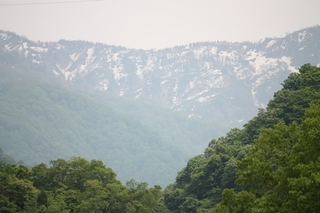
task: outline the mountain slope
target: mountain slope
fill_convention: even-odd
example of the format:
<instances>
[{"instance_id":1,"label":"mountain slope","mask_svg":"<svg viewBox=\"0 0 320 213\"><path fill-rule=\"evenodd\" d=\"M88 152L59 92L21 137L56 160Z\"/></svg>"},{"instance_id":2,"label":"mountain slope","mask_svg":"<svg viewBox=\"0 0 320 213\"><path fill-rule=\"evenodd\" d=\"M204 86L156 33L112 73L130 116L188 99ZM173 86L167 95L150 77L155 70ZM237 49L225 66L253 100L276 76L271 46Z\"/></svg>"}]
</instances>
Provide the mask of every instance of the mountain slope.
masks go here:
<instances>
[{"instance_id":1,"label":"mountain slope","mask_svg":"<svg viewBox=\"0 0 320 213\"><path fill-rule=\"evenodd\" d=\"M255 117L245 124L243 129L232 128L225 136L212 140L202 154L191 158L183 169L177 174L175 182L167 187L164 194L164 200L167 207L173 212L181 213L188 212L254 212L253 209L264 207L260 212L295 212L291 210L270 210L276 205L276 209L284 208L283 201L290 200L295 203L302 197L307 196L309 191L313 191L316 184L311 184L312 187L304 187L302 179L310 183L315 182L310 172L312 170L316 172L319 165L319 142L320 94L320 68L309 64L301 66L298 73L292 73L283 83L283 88L274 94L274 98L269 101L266 111L261 109ZM315 167L302 168L304 176L297 175L298 167L309 164ZM301 206L308 208L311 199L304 199ZM292 193L301 183L298 199ZM304 130L301 135L293 132L303 126ZM296 159L304 159L299 163L287 164L291 161L297 162ZM232 195L231 191L237 192L240 199ZM290 183L295 177L297 181L295 185ZM254 198L259 199L260 203L252 202ZM254 197L249 197L247 192L253 193ZM285 173L289 178L283 177ZM269 203L265 198L270 198ZM279 199L274 203L274 198ZM229 208L221 208L222 205ZM216 207L216 211L210 209ZM311 161L310 155L314 156ZM251 204L247 211L248 204ZM289 129L287 125L292 125Z\"/></svg>"},{"instance_id":2,"label":"mountain slope","mask_svg":"<svg viewBox=\"0 0 320 213\"><path fill-rule=\"evenodd\" d=\"M0 147L7 153L16 159L22 160L29 166L59 158L68 158L72 156L81 156L90 159L100 159L115 170L122 181L134 178L140 181L147 181L152 184L160 184L164 186L173 180L174 175L187 159L188 155L175 146L169 143L158 134L144 126L140 122L121 113L104 104L98 103L87 97L73 93L58 85L54 86L30 81L26 82L21 81L14 83L1 83L0 88Z\"/></svg>"},{"instance_id":3,"label":"mountain slope","mask_svg":"<svg viewBox=\"0 0 320 213\"><path fill-rule=\"evenodd\" d=\"M23 58L23 64L27 64L35 69L45 72L85 89L100 90L118 96L136 100L142 100L150 103L180 111L188 115L197 117L229 126L240 126L256 114L258 107L264 107L272 97L273 93L281 88L280 83L292 72L296 72L299 66L305 63L320 64L320 58L319 44L320 38L320 27L316 26L292 33L282 38L267 38L256 43L248 42L237 43L221 42L215 42L197 43L159 50L139 50L82 41L67 41L63 40L48 43L34 42L10 32L0 31L0 44L3 55ZM16 66L13 61L11 65Z\"/></svg>"}]
</instances>

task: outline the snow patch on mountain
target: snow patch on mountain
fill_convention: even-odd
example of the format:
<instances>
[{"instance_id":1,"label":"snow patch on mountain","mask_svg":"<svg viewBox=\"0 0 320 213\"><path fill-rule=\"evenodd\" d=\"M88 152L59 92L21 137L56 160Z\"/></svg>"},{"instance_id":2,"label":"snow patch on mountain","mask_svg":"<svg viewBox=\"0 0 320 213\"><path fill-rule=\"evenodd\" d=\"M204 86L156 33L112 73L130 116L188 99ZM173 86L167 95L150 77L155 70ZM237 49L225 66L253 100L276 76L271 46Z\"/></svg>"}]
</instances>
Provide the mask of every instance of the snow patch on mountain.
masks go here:
<instances>
[{"instance_id":1,"label":"snow patch on mountain","mask_svg":"<svg viewBox=\"0 0 320 213\"><path fill-rule=\"evenodd\" d=\"M238 60L236 59L238 59L237 52L235 51L227 52L229 51L221 51L219 52L220 60L224 65L232 65L236 64Z\"/></svg>"},{"instance_id":2,"label":"snow patch on mountain","mask_svg":"<svg viewBox=\"0 0 320 213\"><path fill-rule=\"evenodd\" d=\"M61 74L55 70L53 70L53 74L54 72L55 76L59 76Z\"/></svg>"},{"instance_id":3,"label":"snow patch on mountain","mask_svg":"<svg viewBox=\"0 0 320 213\"><path fill-rule=\"evenodd\" d=\"M292 57L282 56L280 61L284 62L285 64L284 63L284 68L292 72L297 73L299 72L299 70L293 66L291 65L292 61Z\"/></svg>"},{"instance_id":4,"label":"snow patch on mountain","mask_svg":"<svg viewBox=\"0 0 320 213\"><path fill-rule=\"evenodd\" d=\"M13 52L19 53L34 66L39 66L39 70L52 72L54 76L79 85L84 84L88 87L128 98L146 101L186 113L191 116L214 119L240 121L245 122L249 117L254 115L256 108L266 106L267 101L271 99L274 92L280 89L282 81L292 72L298 72L298 67L306 63L320 64L319 48L320 36L320 26L297 31L282 38L263 39L258 42L244 42L240 43L218 42L195 43L161 50L139 50L80 41L63 41L46 43L36 42L0 30L0 39L1 49L4 53Z\"/></svg>"},{"instance_id":5,"label":"snow patch on mountain","mask_svg":"<svg viewBox=\"0 0 320 213\"><path fill-rule=\"evenodd\" d=\"M36 47L38 46L31 46L30 49L40 53L44 53L48 51L48 48L38 47L40 46Z\"/></svg>"},{"instance_id":6,"label":"snow patch on mountain","mask_svg":"<svg viewBox=\"0 0 320 213\"><path fill-rule=\"evenodd\" d=\"M298 33L298 41L300 44L303 40L304 42L305 37L307 33L307 31L305 30L302 32Z\"/></svg>"},{"instance_id":7,"label":"snow patch on mountain","mask_svg":"<svg viewBox=\"0 0 320 213\"><path fill-rule=\"evenodd\" d=\"M23 42L23 44L22 44L24 49L28 49L28 43L27 42Z\"/></svg>"},{"instance_id":8,"label":"snow patch on mountain","mask_svg":"<svg viewBox=\"0 0 320 213\"><path fill-rule=\"evenodd\" d=\"M274 39L274 40L269 41L267 45L266 44L266 48L269 48L274 45L274 44L278 41Z\"/></svg>"},{"instance_id":9,"label":"snow patch on mountain","mask_svg":"<svg viewBox=\"0 0 320 213\"><path fill-rule=\"evenodd\" d=\"M8 39L9 37L7 33L3 32L1 32L0 35L0 39L4 40L4 41Z\"/></svg>"},{"instance_id":10,"label":"snow patch on mountain","mask_svg":"<svg viewBox=\"0 0 320 213\"><path fill-rule=\"evenodd\" d=\"M104 79L104 80L98 83L100 84L96 87L95 88L95 89L102 90L106 91L108 88L109 84L109 80L108 79Z\"/></svg>"},{"instance_id":11,"label":"snow patch on mountain","mask_svg":"<svg viewBox=\"0 0 320 213\"><path fill-rule=\"evenodd\" d=\"M58 64L56 64L56 66L64 76L65 78L65 80L69 80L72 81L72 80L76 75L76 74L69 71L67 70L71 67L72 63L68 63L70 64L65 68L63 68Z\"/></svg>"},{"instance_id":12,"label":"snow patch on mountain","mask_svg":"<svg viewBox=\"0 0 320 213\"><path fill-rule=\"evenodd\" d=\"M70 59L74 62L77 61L80 55L81 54L74 53L70 55Z\"/></svg>"}]
</instances>

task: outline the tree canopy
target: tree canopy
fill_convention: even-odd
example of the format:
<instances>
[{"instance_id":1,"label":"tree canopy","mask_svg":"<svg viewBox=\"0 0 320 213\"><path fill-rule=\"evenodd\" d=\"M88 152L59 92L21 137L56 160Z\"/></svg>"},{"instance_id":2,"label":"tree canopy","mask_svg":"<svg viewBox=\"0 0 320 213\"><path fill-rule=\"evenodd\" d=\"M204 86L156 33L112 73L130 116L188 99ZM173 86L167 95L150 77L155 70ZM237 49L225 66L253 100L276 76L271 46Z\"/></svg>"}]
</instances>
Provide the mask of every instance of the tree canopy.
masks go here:
<instances>
[{"instance_id":1,"label":"tree canopy","mask_svg":"<svg viewBox=\"0 0 320 213\"><path fill-rule=\"evenodd\" d=\"M102 161L96 160L87 161L86 159L78 157L74 157L69 160L59 159L51 161L49 167L43 163L35 166L31 169L22 165L13 165L2 163L0 165L0 212L10 213L17 212L37 213L52 212L75 212L82 213L94 212L98 213L117 212L147 213L166 212L166 207L161 204L162 196L160 186L148 187L148 183L132 180L128 181L126 186L116 179L116 175L112 169L106 167Z\"/></svg>"},{"instance_id":2,"label":"tree canopy","mask_svg":"<svg viewBox=\"0 0 320 213\"><path fill-rule=\"evenodd\" d=\"M287 125L282 122L276 125L274 128L264 129L256 141L255 145L250 154L239 163L237 183L244 188L240 193L236 193L232 190L225 190L223 194L223 200L218 208L214 212L220 212L221 208L226 210L221 212L295 212L299 213L308 212L320 212L320 206L319 202L320 196L320 175L319 171L320 167L320 148L319 144L320 138L320 102L316 104L311 104L310 108L306 110L305 115L301 120L301 124L294 123Z\"/></svg>"},{"instance_id":3,"label":"tree canopy","mask_svg":"<svg viewBox=\"0 0 320 213\"><path fill-rule=\"evenodd\" d=\"M309 64L301 66L298 73L292 73L283 83L283 88L274 94L274 98L270 101L265 109L260 109L257 115L244 125L243 129L231 129L225 136L211 141L203 154L190 159L187 165L178 174L175 182L167 187L164 191L164 201L167 207L173 212L179 213L186 212L281 212L319 212L319 183L320 154L319 149L320 131L320 68Z\"/></svg>"}]
</instances>

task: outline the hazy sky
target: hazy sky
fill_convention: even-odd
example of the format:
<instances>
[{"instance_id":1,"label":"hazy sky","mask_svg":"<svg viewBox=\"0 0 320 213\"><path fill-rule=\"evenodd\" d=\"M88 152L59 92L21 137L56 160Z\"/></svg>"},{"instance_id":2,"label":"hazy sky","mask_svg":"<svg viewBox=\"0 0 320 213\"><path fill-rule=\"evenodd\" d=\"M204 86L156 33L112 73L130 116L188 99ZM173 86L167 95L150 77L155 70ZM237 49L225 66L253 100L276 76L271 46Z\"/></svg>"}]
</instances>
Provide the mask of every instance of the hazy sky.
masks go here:
<instances>
[{"instance_id":1,"label":"hazy sky","mask_svg":"<svg viewBox=\"0 0 320 213\"><path fill-rule=\"evenodd\" d=\"M320 0L100 0L50 0L0 0L0 29L8 30L27 37L32 40L51 41L56 41L60 39L75 40L85 40L141 49L162 48L202 41L257 41L265 37L278 37L308 27L320 24Z\"/></svg>"}]
</instances>

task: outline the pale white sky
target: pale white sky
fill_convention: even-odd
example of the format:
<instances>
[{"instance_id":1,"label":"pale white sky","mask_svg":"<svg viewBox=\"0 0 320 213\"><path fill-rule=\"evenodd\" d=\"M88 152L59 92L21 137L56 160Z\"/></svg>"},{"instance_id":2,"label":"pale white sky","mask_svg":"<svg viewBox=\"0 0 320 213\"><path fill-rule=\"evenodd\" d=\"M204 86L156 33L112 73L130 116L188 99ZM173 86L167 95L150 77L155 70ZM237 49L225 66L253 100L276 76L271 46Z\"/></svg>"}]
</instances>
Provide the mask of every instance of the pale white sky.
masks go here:
<instances>
[{"instance_id":1,"label":"pale white sky","mask_svg":"<svg viewBox=\"0 0 320 213\"><path fill-rule=\"evenodd\" d=\"M202 41L257 41L266 37L278 37L308 27L320 24L320 0L106 0L87 2L80 2L84 0L0 0L0 29L8 30L27 37L32 40L49 41L56 41L60 39L75 40L84 40L103 43L111 45L119 45L131 48L149 49L154 48L158 49ZM23 4L25 5L6 6L4 4ZM42 4L54 1L58 4ZM65 2L77 1L77 3L67 3Z\"/></svg>"}]
</instances>

